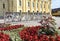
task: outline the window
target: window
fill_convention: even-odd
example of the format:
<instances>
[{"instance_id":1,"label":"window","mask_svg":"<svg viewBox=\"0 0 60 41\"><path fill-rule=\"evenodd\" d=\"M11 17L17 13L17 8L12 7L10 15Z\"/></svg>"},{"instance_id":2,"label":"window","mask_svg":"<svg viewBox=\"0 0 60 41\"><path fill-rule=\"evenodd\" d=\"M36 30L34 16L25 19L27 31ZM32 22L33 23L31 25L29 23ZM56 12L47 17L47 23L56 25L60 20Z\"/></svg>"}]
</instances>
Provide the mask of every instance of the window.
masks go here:
<instances>
[{"instance_id":1,"label":"window","mask_svg":"<svg viewBox=\"0 0 60 41\"><path fill-rule=\"evenodd\" d=\"M23 11L19 10L20 15L23 13L21 12Z\"/></svg>"},{"instance_id":2,"label":"window","mask_svg":"<svg viewBox=\"0 0 60 41\"><path fill-rule=\"evenodd\" d=\"M38 10L37 13L39 12Z\"/></svg>"},{"instance_id":3,"label":"window","mask_svg":"<svg viewBox=\"0 0 60 41\"><path fill-rule=\"evenodd\" d=\"M5 9L5 4L3 2L3 9Z\"/></svg>"},{"instance_id":4,"label":"window","mask_svg":"<svg viewBox=\"0 0 60 41\"><path fill-rule=\"evenodd\" d=\"M34 1L33 3L33 8L34 6Z\"/></svg>"},{"instance_id":5,"label":"window","mask_svg":"<svg viewBox=\"0 0 60 41\"><path fill-rule=\"evenodd\" d=\"M44 1L41 1L42 4Z\"/></svg>"},{"instance_id":6,"label":"window","mask_svg":"<svg viewBox=\"0 0 60 41\"><path fill-rule=\"evenodd\" d=\"M42 4L40 4L40 8L42 8Z\"/></svg>"},{"instance_id":7,"label":"window","mask_svg":"<svg viewBox=\"0 0 60 41\"><path fill-rule=\"evenodd\" d=\"M30 10L27 11L30 12Z\"/></svg>"},{"instance_id":8,"label":"window","mask_svg":"<svg viewBox=\"0 0 60 41\"><path fill-rule=\"evenodd\" d=\"M44 3L44 7L45 9L45 5Z\"/></svg>"},{"instance_id":9,"label":"window","mask_svg":"<svg viewBox=\"0 0 60 41\"><path fill-rule=\"evenodd\" d=\"M30 2L28 2L28 8L30 6Z\"/></svg>"},{"instance_id":10,"label":"window","mask_svg":"<svg viewBox=\"0 0 60 41\"><path fill-rule=\"evenodd\" d=\"M42 11L42 4L40 4L40 11Z\"/></svg>"},{"instance_id":11,"label":"window","mask_svg":"<svg viewBox=\"0 0 60 41\"><path fill-rule=\"evenodd\" d=\"M49 10L50 9L50 5L48 5Z\"/></svg>"},{"instance_id":12,"label":"window","mask_svg":"<svg viewBox=\"0 0 60 41\"><path fill-rule=\"evenodd\" d=\"M36 1L39 2L41 0Z\"/></svg>"},{"instance_id":13,"label":"window","mask_svg":"<svg viewBox=\"0 0 60 41\"><path fill-rule=\"evenodd\" d=\"M20 12L21 14L21 10L19 10Z\"/></svg>"},{"instance_id":14,"label":"window","mask_svg":"<svg viewBox=\"0 0 60 41\"><path fill-rule=\"evenodd\" d=\"M30 14L30 10L28 10L29 15Z\"/></svg>"},{"instance_id":15,"label":"window","mask_svg":"<svg viewBox=\"0 0 60 41\"><path fill-rule=\"evenodd\" d=\"M19 0L19 4L21 7L21 0Z\"/></svg>"},{"instance_id":16,"label":"window","mask_svg":"<svg viewBox=\"0 0 60 41\"><path fill-rule=\"evenodd\" d=\"M47 1L49 0L44 0Z\"/></svg>"},{"instance_id":17,"label":"window","mask_svg":"<svg viewBox=\"0 0 60 41\"><path fill-rule=\"evenodd\" d=\"M46 13L44 10L44 15Z\"/></svg>"},{"instance_id":18,"label":"window","mask_svg":"<svg viewBox=\"0 0 60 41\"><path fill-rule=\"evenodd\" d=\"M49 2L48 6L49 10L51 6Z\"/></svg>"},{"instance_id":19,"label":"window","mask_svg":"<svg viewBox=\"0 0 60 41\"><path fill-rule=\"evenodd\" d=\"M38 2L37 4L37 9L38 7Z\"/></svg>"}]
</instances>

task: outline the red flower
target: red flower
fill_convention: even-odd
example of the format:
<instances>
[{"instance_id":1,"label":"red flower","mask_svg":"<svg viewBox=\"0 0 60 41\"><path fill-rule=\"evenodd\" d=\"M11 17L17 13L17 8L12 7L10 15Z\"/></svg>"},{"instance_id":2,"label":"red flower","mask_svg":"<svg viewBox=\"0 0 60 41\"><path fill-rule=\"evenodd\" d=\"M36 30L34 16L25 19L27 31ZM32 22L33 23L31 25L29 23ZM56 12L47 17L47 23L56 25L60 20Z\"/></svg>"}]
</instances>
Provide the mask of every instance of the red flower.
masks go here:
<instances>
[{"instance_id":1,"label":"red flower","mask_svg":"<svg viewBox=\"0 0 60 41\"><path fill-rule=\"evenodd\" d=\"M19 28L25 25L14 25L12 26L11 26L0 28L0 31L11 30Z\"/></svg>"},{"instance_id":2,"label":"red flower","mask_svg":"<svg viewBox=\"0 0 60 41\"><path fill-rule=\"evenodd\" d=\"M9 35L4 34L0 32L0 41L10 41L10 39Z\"/></svg>"},{"instance_id":3,"label":"red flower","mask_svg":"<svg viewBox=\"0 0 60 41\"><path fill-rule=\"evenodd\" d=\"M60 41L60 36L57 36L56 39L56 41Z\"/></svg>"},{"instance_id":4,"label":"red flower","mask_svg":"<svg viewBox=\"0 0 60 41\"><path fill-rule=\"evenodd\" d=\"M39 29L41 29L41 26L34 26L36 27L32 26L34 27L28 27L19 32L20 38L25 41L60 41L60 36L57 36L56 38L50 35L50 36L45 35L41 34L40 33L40 37L37 32L38 32Z\"/></svg>"},{"instance_id":5,"label":"red flower","mask_svg":"<svg viewBox=\"0 0 60 41\"><path fill-rule=\"evenodd\" d=\"M54 37L53 36L49 36L49 40L51 41L55 41Z\"/></svg>"},{"instance_id":6,"label":"red flower","mask_svg":"<svg viewBox=\"0 0 60 41\"><path fill-rule=\"evenodd\" d=\"M26 28L20 32L19 33L19 34L21 38L21 39L25 39L26 40L27 39L29 41L38 41L37 31L42 27L38 26L35 26L37 27L31 26L33 27L28 27Z\"/></svg>"}]
</instances>

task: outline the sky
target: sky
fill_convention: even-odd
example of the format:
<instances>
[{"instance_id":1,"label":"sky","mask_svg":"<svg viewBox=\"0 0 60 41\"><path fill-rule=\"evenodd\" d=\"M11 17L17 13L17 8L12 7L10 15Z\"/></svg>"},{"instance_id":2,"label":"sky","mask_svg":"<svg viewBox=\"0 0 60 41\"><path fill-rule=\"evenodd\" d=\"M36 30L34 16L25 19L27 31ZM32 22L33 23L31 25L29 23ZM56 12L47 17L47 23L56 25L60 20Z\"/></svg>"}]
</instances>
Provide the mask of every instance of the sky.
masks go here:
<instances>
[{"instance_id":1,"label":"sky","mask_svg":"<svg viewBox=\"0 0 60 41\"><path fill-rule=\"evenodd\" d=\"M53 9L56 8L60 8L60 0L52 0L51 8Z\"/></svg>"}]
</instances>

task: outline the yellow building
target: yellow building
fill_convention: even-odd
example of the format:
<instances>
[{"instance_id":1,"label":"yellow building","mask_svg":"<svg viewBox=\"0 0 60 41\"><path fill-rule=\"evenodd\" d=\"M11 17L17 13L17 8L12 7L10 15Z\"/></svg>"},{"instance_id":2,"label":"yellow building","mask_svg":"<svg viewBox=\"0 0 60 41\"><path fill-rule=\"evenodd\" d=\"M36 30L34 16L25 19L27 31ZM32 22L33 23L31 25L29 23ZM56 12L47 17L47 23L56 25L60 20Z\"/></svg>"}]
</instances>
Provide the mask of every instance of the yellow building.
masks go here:
<instances>
[{"instance_id":1,"label":"yellow building","mask_svg":"<svg viewBox=\"0 0 60 41\"><path fill-rule=\"evenodd\" d=\"M51 0L0 0L0 14L2 14L6 12L34 12L47 13L51 14Z\"/></svg>"},{"instance_id":2,"label":"yellow building","mask_svg":"<svg viewBox=\"0 0 60 41\"><path fill-rule=\"evenodd\" d=\"M60 16L60 8L54 8L56 9L52 9L52 15L55 16Z\"/></svg>"}]
</instances>

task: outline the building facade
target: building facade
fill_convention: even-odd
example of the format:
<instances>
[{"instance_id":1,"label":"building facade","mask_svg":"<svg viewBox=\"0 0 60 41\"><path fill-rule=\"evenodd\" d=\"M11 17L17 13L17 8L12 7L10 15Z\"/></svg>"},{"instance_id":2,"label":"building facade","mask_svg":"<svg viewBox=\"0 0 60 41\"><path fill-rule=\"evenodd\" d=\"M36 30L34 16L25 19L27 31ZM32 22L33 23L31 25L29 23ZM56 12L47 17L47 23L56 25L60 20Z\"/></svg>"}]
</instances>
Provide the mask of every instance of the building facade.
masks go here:
<instances>
[{"instance_id":1,"label":"building facade","mask_svg":"<svg viewBox=\"0 0 60 41\"><path fill-rule=\"evenodd\" d=\"M51 0L0 0L0 14L2 14L6 12L37 12L45 14L45 13L50 14L51 14Z\"/></svg>"}]
</instances>

